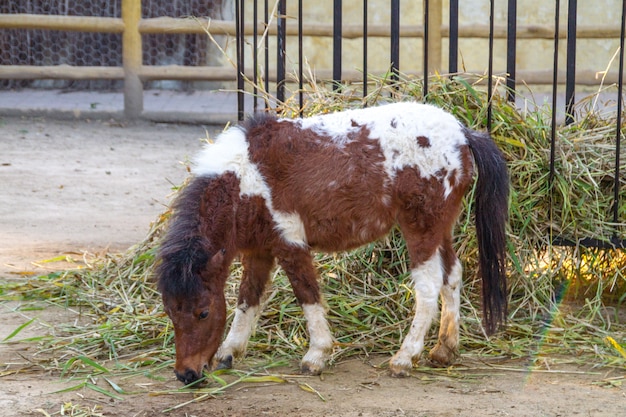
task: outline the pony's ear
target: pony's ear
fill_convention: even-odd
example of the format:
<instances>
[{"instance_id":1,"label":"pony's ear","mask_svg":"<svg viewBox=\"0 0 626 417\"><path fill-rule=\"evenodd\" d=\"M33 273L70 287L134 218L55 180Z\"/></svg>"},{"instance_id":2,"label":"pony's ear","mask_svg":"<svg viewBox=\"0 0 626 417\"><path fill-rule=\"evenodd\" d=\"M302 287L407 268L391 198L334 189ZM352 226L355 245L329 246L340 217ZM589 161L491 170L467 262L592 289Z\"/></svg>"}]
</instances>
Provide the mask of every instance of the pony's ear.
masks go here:
<instances>
[{"instance_id":1,"label":"pony's ear","mask_svg":"<svg viewBox=\"0 0 626 417\"><path fill-rule=\"evenodd\" d=\"M209 261L209 266L213 268L218 267L223 263L226 251L225 249L221 249L214 254Z\"/></svg>"},{"instance_id":2,"label":"pony's ear","mask_svg":"<svg viewBox=\"0 0 626 417\"><path fill-rule=\"evenodd\" d=\"M220 275L222 270L223 270L226 251L222 249L213 254L206 263L206 267L200 274L201 278L205 285L210 287L214 283L219 281L219 279L216 281L216 274ZM227 272L228 268L225 269Z\"/></svg>"}]
</instances>

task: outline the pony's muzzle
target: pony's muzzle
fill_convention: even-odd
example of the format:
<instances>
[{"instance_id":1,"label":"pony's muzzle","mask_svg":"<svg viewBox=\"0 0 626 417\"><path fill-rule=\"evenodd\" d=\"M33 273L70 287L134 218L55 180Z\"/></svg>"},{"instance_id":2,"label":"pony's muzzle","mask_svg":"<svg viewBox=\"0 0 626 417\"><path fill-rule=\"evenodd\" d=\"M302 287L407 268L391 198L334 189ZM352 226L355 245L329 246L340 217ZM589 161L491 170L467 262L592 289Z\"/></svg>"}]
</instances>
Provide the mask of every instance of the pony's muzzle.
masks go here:
<instances>
[{"instance_id":1,"label":"pony's muzzle","mask_svg":"<svg viewBox=\"0 0 626 417\"><path fill-rule=\"evenodd\" d=\"M182 382L183 384L188 385L193 383L199 380L202 377L197 372L191 369L187 369L184 373L181 373L175 370L175 374L178 380Z\"/></svg>"}]
</instances>

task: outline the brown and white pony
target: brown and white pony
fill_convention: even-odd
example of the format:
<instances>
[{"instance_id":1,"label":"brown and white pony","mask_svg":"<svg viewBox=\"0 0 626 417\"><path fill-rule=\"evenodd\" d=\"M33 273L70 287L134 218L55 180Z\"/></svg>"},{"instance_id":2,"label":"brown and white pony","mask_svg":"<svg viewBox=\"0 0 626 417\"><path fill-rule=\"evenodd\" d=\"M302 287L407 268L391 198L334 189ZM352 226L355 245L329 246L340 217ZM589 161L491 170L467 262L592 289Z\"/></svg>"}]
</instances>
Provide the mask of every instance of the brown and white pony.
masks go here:
<instances>
[{"instance_id":1,"label":"brown and white pony","mask_svg":"<svg viewBox=\"0 0 626 417\"><path fill-rule=\"evenodd\" d=\"M392 376L408 375L424 346L424 338L438 309L438 294L443 299L438 343L429 354L432 361L448 365L456 358L459 336L459 309L462 268L452 246L452 231L462 207L462 200L473 180L474 165L478 172L475 207L485 329L491 335L506 319L505 234L509 185L505 160L489 135L468 130L451 115L434 106L407 102L293 120L258 115L224 132L196 157L192 171L194 176L175 201L173 217L159 250L158 283L166 311L174 324L176 352L175 374L185 385L198 380L214 359L219 367L232 367L233 358L243 354L260 308L260 301L276 261L285 271L306 319L311 344L301 363L301 371L315 375L323 371L334 344L326 318L311 251L346 251L382 237L397 223L404 236L410 256L412 280L416 299L415 315L407 336L389 364ZM239 254L244 267L234 319L227 337L222 341L227 316L224 289L231 262Z\"/></svg>"}]
</instances>

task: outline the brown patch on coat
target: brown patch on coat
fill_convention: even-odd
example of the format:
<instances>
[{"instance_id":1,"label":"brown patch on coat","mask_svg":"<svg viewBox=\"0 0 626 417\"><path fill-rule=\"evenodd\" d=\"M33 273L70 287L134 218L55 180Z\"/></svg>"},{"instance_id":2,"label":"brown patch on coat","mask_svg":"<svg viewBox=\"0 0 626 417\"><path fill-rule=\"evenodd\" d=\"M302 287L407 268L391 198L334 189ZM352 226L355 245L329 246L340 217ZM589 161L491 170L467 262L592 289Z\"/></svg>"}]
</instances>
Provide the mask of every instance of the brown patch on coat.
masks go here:
<instances>
[{"instance_id":1,"label":"brown patch on coat","mask_svg":"<svg viewBox=\"0 0 626 417\"><path fill-rule=\"evenodd\" d=\"M469 149L466 145L461 151L462 173L455 175L454 183L450 180L451 193L444 199L445 189L443 181L448 174L443 172L439 175L424 178L416 168L406 168L398 172L394 184L394 195L397 200L398 210L398 222L405 238L411 261L412 269L429 259L437 249L441 248L444 270L448 275L457 257L452 249L451 238L452 230L462 207L462 198L470 186L472 168L471 161L465 156L469 156Z\"/></svg>"},{"instance_id":2,"label":"brown patch on coat","mask_svg":"<svg viewBox=\"0 0 626 417\"><path fill-rule=\"evenodd\" d=\"M418 144L421 148L427 148L431 147L431 144L430 139L424 136L418 136L416 139L416 140Z\"/></svg>"},{"instance_id":3,"label":"brown patch on coat","mask_svg":"<svg viewBox=\"0 0 626 417\"><path fill-rule=\"evenodd\" d=\"M369 138L369 129L365 126L347 132L345 140L339 143L310 129L302 129L292 121L269 121L261 128L249 132L250 158L257 166L272 190L273 207L277 210L298 214L304 223L308 244L313 248L325 251L341 251L357 247L385 235L394 222L395 212L385 201L391 201L391 193L384 167L384 156L378 142Z\"/></svg>"}]
</instances>

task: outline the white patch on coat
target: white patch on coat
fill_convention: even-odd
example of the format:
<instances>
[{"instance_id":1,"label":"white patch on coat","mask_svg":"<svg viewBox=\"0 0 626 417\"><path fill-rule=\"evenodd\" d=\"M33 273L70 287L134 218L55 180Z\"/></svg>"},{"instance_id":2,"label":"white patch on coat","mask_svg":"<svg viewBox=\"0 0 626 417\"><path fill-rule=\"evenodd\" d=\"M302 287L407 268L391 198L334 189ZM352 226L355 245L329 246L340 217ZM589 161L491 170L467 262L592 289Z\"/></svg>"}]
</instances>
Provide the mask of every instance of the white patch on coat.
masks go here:
<instances>
[{"instance_id":1,"label":"white patch on coat","mask_svg":"<svg viewBox=\"0 0 626 417\"><path fill-rule=\"evenodd\" d=\"M234 173L240 181L240 195L260 195L267 200L271 196L271 192L264 179L257 167L250 161L248 151L248 144L245 133L240 127L235 127L226 131L219 135L213 144L206 144L194 159L192 166L192 173L197 176L205 176L220 175L229 171Z\"/></svg>"},{"instance_id":2,"label":"white patch on coat","mask_svg":"<svg viewBox=\"0 0 626 417\"><path fill-rule=\"evenodd\" d=\"M309 349L302 360L302 365L307 367L312 373L317 373L323 370L332 350L334 342L325 315L326 315L324 307L320 304L305 304L302 306L305 318L307 322L307 328L309 333L310 345Z\"/></svg>"},{"instance_id":3,"label":"white patch on coat","mask_svg":"<svg viewBox=\"0 0 626 417\"><path fill-rule=\"evenodd\" d=\"M411 273L414 288L415 304L415 314L409 332L404 339L400 349L392 358L390 362L390 366L393 372L404 371L408 372L412 368L413 360L417 358L422 351L424 346L424 339L430 327L438 308L438 297L443 284L443 267L439 250L432 257L422 264L413 269Z\"/></svg>"},{"instance_id":4,"label":"white patch on coat","mask_svg":"<svg viewBox=\"0 0 626 417\"><path fill-rule=\"evenodd\" d=\"M234 318L227 336L217 352L216 357L218 361L225 360L230 356L234 358L242 356L245 352L248 342L253 330L259 311L259 306L246 306L241 306L236 309Z\"/></svg>"},{"instance_id":5,"label":"white patch on coat","mask_svg":"<svg viewBox=\"0 0 626 417\"><path fill-rule=\"evenodd\" d=\"M445 197L452 191L451 176L454 170L461 172L462 162L459 147L467 143L462 126L454 116L435 106L411 102L403 102L362 109L357 109L322 115L293 121L298 126L304 129L310 129L320 135L328 137L339 147L349 143L349 134L356 133L364 126L370 131L370 138L378 141L385 157L384 165L387 174L392 180L395 176L396 172L406 167L416 167L424 178L432 177L445 170L446 175L442 180ZM428 138L431 146L427 147L420 146L417 140L418 136Z\"/></svg>"},{"instance_id":6,"label":"white patch on coat","mask_svg":"<svg viewBox=\"0 0 626 417\"><path fill-rule=\"evenodd\" d=\"M304 225L298 213L291 213L275 210L273 206L271 191L264 178L256 165L250 161L248 150L248 144L244 130L238 127L234 127L220 134L213 144L206 144L193 161L192 168L192 173L197 176L204 176L221 175L226 172L233 172L240 181L240 196L253 196L257 195L263 198L275 224L275 228L280 232L282 237L289 243L300 246L307 246L307 240Z\"/></svg>"},{"instance_id":7,"label":"white patch on coat","mask_svg":"<svg viewBox=\"0 0 626 417\"><path fill-rule=\"evenodd\" d=\"M289 213L271 209L268 204L268 208L272 214L273 220L281 232L282 237L287 241L298 246L306 246L307 242L306 237L306 232L304 224L300 216L296 213Z\"/></svg>"}]
</instances>

